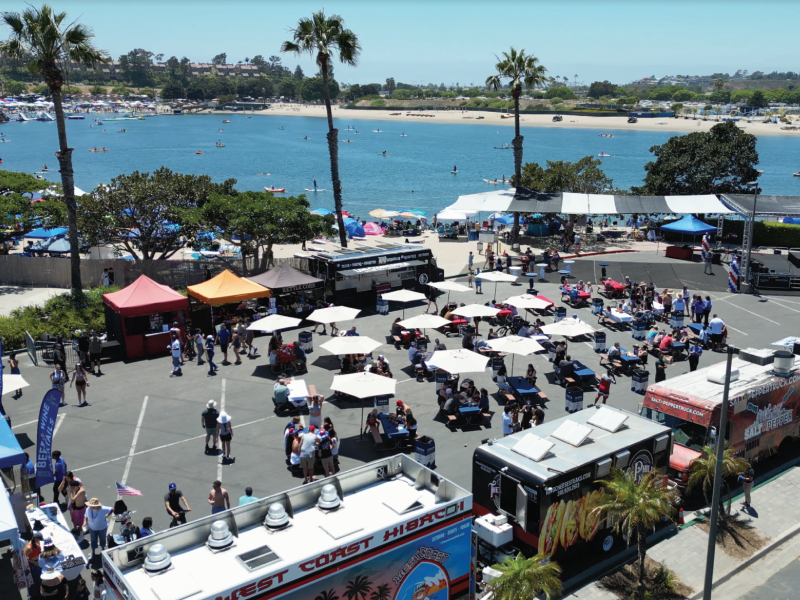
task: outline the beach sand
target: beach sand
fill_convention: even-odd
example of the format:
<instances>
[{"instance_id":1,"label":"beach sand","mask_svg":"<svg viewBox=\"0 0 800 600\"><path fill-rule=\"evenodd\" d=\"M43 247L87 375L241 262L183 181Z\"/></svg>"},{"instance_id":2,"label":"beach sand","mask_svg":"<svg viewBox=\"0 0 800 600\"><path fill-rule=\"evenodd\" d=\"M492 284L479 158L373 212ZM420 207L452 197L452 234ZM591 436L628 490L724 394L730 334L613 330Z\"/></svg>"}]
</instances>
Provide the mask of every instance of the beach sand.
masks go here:
<instances>
[{"instance_id":1,"label":"beach sand","mask_svg":"<svg viewBox=\"0 0 800 600\"><path fill-rule=\"evenodd\" d=\"M534 115L525 113L521 118L521 128L535 127L595 129L599 131L630 131L634 130L655 131L667 131L677 133L687 133L697 131L707 131L718 122L688 119L662 118L640 118L636 124L627 124L627 117L601 117L564 115L562 122L553 122L550 114ZM333 110L333 115L341 129L341 124L362 119L380 121L387 121L472 124L496 127L510 127L514 125L514 118L501 118L500 113L477 111L460 112L454 111L419 111L402 109L382 110L349 109L336 106ZM267 116L292 116L326 118L325 106L316 106L289 104L284 105L274 104L268 110L258 111L252 114ZM800 138L800 131L781 131L782 124L740 121L736 124L747 132L758 136L765 135L776 135ZM215 111L210 114L237 114L227 111ZM399 111L399 115L390 115ZM480 115L485 118L477 119Z\"/></svg>"}]
</instances>

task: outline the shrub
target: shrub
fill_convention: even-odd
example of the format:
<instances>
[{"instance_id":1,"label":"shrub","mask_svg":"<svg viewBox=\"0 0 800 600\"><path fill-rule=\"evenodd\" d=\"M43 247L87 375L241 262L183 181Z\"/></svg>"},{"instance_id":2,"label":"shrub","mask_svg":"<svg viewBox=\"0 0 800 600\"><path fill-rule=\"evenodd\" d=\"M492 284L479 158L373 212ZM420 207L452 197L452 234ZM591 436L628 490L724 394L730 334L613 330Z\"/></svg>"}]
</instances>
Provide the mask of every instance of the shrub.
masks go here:
<instances>
[{"instance_id":1,"label":"shrub","mask_svg":"<svg viewBox=\"0 0 800 600\"><path fill-rule=\"evenodd\" d=\"M376 99L371 102L370 106L373 107L382 107L386 106L386 104L385 100L381 99Z\"/></svg>"},{"instance_id":2,"label":"shrub","mask_svg":"<svg viewBox=\"0 0 800 600\"><path fill-rule=\"evenodd\" d=\"M653 573L653 586L657 592L664 593L672 591L675 588L676 580L674 575L662 562L657 569Z\"/></svg>"}]
</instances>

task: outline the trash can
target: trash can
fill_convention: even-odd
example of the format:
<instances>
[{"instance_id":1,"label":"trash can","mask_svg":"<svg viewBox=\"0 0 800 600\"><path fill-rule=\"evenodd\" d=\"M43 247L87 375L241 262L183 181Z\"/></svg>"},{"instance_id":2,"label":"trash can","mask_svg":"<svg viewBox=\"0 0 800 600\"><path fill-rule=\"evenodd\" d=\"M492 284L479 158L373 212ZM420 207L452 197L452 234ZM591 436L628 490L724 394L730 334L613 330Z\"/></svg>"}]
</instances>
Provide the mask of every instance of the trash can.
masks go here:
<instances>
[{"instance_id":1,"label":"trash can","mask_svg":"<svg viewBox=\"0 0 800 600\"><path fill-rule=\"evenodd\" d=\"M394 395L384 395L380 396L374 396L374 408L376 408L382 413L390 413L390 399Z\"/></svg>"},{"instance_id":2,"label":"trash can","mask_svg":"<svg viewBox=\"0 0 800 600\"><path fill-rule=\"evenodd\" d=\"M493 380L496 380L498 371L504 366L504 359L500 357L493 357L491 362L493 374Z\"/></svg>"},{"instance_id":3,"label":"trash can","mask_svg":"<svg viewBox=\"0 0 800 600\"><path fill-rule=\"evenodd\" d=\"M479 237L479 232L474 230L469 230L468 233L468 241L478 241Z\"/></svg>"},{"instance_id":4,"label":"trash can","mask_svg":"<svg viewBox=\"0 0 800 600\"><path fill-rule=\"evenodd\" d=\"M415 460L422 465L431 468L435 467L435 443L434 439L428 436L421 436L415 440Z\"/></svg>"},{"instance_id":5,"label":"trash can","mask_svg":"<svg viewBox=\"0 0 800 600\"><path fill-rule=\"evenodd\" d=\"M603 299L599 298L592 298L591 313L594 315L600 315L603 311L604 304Z\"/></svg>"},{"instance_id":6,"label":"trash can","mask_svg":"<svg viewBox=\"0 0 800 600\"><path fill-rule=\"evenodd\" d=\"M631 330L632 338L636 340L645 340L647 333L647 326L645 322L636 320L632 322L632 326Z\"/></svg>"},{"instance_id":7,"label":"trash can","mask_svg":"<svg viewBox=\"0 0 800 600\"><path fill-rule=\"evenodd\" d=\"M389 301L381 298L378 298L377 300L376 313L383 315L388 315L389 309Z\"/></svg>"},{"instance_id":8,"label":"trash can","mask_svg":"<svg viewBox=\"0 0 800 600\"><path fill-rule=\"evenodd\" d=\"M684 313L681 311L673 311L670 316L670 327L673 329L678 329L683 327L684 319Z\"/></svg>"},{"instance_id":9,"label":"trash can","mask_svg":"<svg viewBox=\"0 0 800 600\"><path fill-rule=\"evenodd\" d=\"M298 341L305 352L308 353L313 352L313 337L311 331L305 331L299 333L298 337Z\"/></svg>"},{"instance_id":10,"label":"trash can","mask_svg":"<svg viewBox=\"0 0 800 600\"><path fill-rule=\"evenodd\" d=\"M633 371L631 378L631 391L641 394L645 394L648 386L649 376L649 371L641 369L637 369Z\"/></svg>"},{"instance_id":11,"label":"trash can","mask_svg":"<svg viewBox=\"0 0 800 600\"><path fill-rule=\"evenodd\" d=\"M437 369L435 376L435 388L437 396L444 384L448 379L449 373L441 369Z\"/></svg>"},{"instance_id":12,"label":"trash can","mask_svg":"<svg viewBox=\"0 0 800 600\"><path fill-rule=\"evenodd\" d=\"M594 348L595 352L603 352L606 348L606 333L603 331L596 331L594 334Z\"/></svg>"},{"instance_id":13,"label":"trash can","mask_svg":"<svg viewBox=\"0 0 800 600\"><path fill-rule=\"evenodd\" d=\"M478 240L477 247L477 251L480 255L482 253L483 249L483 242L479 241Z\"/></svg>"},{"instance_id":14,"label":"trash can","mask_svg":"<svg viewBox=\"0 0 800 600\"><path fill-rule=\"evenodd\" d=\"M520 244L518 243L513 243L512 246L512 250L516 252L519 252L520 250Z\"/></svg>"},{"instance_id":15,"label":"trash can","mask_svg":"<svg viewBox=\"0 0 800 600\"><path fill-rule=\"evenodd\" d=\"M575 386L566 387L566 395L565 410L570 413L577 412L583 410L583 397L584 393L582 388Z\"/></svg>"},{"instance_id":16,"label":"trash can","mask_svg":"<svg viewBox=\"0 0 800 600\"><path fill-rule=\"evenodd\" d=\"M554 324L566 318L566 307L555 307L554 312Z\"/></svg>"}]
</instances>

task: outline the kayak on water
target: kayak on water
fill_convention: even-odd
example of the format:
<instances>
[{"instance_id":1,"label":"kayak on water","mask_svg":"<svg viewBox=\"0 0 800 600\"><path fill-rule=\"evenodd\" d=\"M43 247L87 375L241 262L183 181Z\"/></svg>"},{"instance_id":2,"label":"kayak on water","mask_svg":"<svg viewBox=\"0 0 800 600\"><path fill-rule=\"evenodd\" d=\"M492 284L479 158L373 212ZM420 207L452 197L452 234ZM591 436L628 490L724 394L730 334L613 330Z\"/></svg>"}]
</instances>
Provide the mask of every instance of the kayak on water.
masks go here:
<instances>
[{"instance_id":1,"label":"kayak on water","mask_svg":"<svg viewBox=\"0 0 800 600\"><path fill-rule=\"evenodd\" d=\"M283 193L285 192L286 188L270 188L264 187L264 190L268 192L275 193Z\"/></svg>"}]
</instances>

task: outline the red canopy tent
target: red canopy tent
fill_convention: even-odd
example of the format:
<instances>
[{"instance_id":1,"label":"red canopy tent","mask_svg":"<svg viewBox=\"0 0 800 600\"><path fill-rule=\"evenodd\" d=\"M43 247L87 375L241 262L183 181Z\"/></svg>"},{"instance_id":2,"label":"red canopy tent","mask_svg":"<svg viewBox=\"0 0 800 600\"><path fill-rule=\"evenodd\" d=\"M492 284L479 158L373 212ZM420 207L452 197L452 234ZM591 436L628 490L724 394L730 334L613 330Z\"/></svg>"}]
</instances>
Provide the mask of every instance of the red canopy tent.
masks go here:
<instances>
[{"instance_id":1,"label":"red canopy tent","mask_svg":"<svg viewBox=\"0 0 800 600\"><path fill-rule=\"evenodd\" d=\"M146 276L142 275L130 285L119 291L104 295L106 322L109 339L117 339L123 347L126 359L166 353L170 338L168 330L173 321L177 321L183 335L186 315L189 307L188 298L166 286L156 282Z\"/></svg>"}]
</instances>

